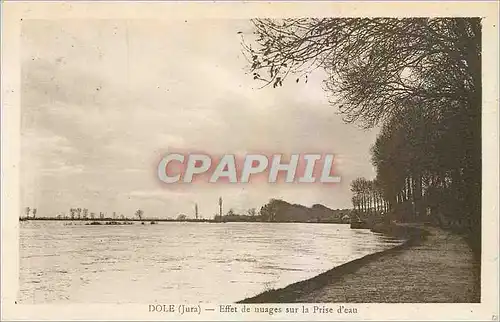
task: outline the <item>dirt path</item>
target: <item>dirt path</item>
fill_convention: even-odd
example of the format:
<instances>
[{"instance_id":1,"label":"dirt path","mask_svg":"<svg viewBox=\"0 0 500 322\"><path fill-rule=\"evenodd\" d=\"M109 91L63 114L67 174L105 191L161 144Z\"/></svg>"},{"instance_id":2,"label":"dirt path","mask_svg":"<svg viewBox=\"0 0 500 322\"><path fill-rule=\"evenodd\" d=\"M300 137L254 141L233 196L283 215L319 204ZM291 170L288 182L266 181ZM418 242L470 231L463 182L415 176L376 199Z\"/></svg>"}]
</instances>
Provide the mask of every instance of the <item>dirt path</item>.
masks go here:
<instances>
[{"instance_id":1,"label":"dirt path","mask_svg":"<svg viewBox=\"0 0 500 322\"><path fill-rule=\"evenodd\" d=\"M300 302L329 303L333 302L354 303L422 303L426 302L459 303L479 302L480 298L479 285L479 266L475 263L472 251L464 239L457 235L435 228L424 228L430 233L426 238L415 245L400 248L377 254L343 265L315 278L294 284L286 288L265 293L244 301L253 303L266 302Z\"/></svg>"}]
</instances>

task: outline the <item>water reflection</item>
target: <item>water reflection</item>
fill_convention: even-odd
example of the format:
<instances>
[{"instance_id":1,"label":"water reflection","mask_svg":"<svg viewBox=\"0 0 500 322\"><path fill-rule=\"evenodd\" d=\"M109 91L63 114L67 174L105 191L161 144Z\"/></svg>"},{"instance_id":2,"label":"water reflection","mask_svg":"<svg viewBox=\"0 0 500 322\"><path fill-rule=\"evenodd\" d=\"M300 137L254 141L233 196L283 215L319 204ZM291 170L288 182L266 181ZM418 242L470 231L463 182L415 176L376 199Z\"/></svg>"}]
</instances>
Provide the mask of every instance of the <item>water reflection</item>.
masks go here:
<instances>
[{"instance_id":1,"label":"water reflection","mask_svg":"<svg viewBox=\"0 0 500 322\"><path fill-rule=\"evenodd\" d=\"M279 288L295 282L309 278L356 258L394 246L395 240L364 230L351 230L348 225L318 224L301 224L233 223L217 224L195 223L161 223L157 225L88 226L78 223L66 226L61 222L22 222L20 232L20 302L27 303L69 302L119 303L186 302L234 302L272 288Z\"/></svg>"}]
</instances>

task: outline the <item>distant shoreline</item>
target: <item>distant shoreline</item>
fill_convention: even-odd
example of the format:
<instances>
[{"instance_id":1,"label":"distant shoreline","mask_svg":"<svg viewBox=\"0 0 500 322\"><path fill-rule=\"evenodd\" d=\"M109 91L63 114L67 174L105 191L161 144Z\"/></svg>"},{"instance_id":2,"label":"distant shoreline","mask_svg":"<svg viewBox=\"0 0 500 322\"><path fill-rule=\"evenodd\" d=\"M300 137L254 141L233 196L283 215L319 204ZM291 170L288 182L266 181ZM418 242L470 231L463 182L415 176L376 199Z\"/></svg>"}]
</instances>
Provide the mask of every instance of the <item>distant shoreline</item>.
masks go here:
<instances>
[{"instance_id":1,"label":"distant shoreline","mask_svg":"<svg viewBox=\"0 0 500 322\"><path fill-rule=\"evenodd\" d=\"M465 249L461 252L453 253L446 248L453 244L459 249L466 247L467 243L460 236L434 228L393 225L376 225L371 231L394 237L403 238L407 240L399 245L386 250L367 255L333 268L312 278L297 282L280 289L269 290L237 302L236 303L363 303L412 303L435 302L446 303L467 302L480 302L480 264L475 262L472 251ZM449 266L450 271L447 276L433 270L433 262ZM455 257L459 257L462 252L466 258L459 258L458 263L466 262L468 266L466 270L461 267L454 267ZM455 279L461 274L468 276L471 270L473 278ZM413 293L408 289L414 289Z\"/></svg>"},{"instance_id":2,"label":"distant shoreline","mask_svg":"<svg viewBox=\"0 0 500 322\"><path fill-rule=\"evenodd\" d=\"M264 221L250 220L246 221L240 220L226 220L202 219L156 219L148 218L144 219L132 218L128 219L116 218L104 218L86 219L80 218L80 219L45 217L41 217L39 218L19 218L19 221L63 221L70 222L74 221L91 222L107 222L111 221L120 222L190 222L213 223L238 223L236 222L245 223L297 223L320 224L349 224L348 222L332 221Z\"/></svg>"},{"instance_id":3,"label":"distant shoreline","mask_svg":"<svg viewBox=\"0 0 500 322\"><path fill-rule=\"evenodd\" d=\"M67 218L43 217L38 218L30 218L26 219L24 218L20 218L19 221L72 221L95 222L104 222L108 221L123 222L152 222L150 221L159 222L183 222L187 221L194 222L217 222L210 219L189 219L185 220L173 219L159 219L145 218L141 219L135 218L124 218L126 219L118 218L96 218L92 219L86 218L87 219L79 218L73 218L75 219Z\"/></svg>"},{"instance_id":4,"label":"distant shoreline","mask_svg":"<svg viewBox=\"0 0 500 322\"><path fill-rule=\"evenodd\" d=\"M186 213L170 213L168 217L158 217L151 213L145 214L143 210L139 209L134 213L128 213L126 214L113 212L103 213L102 211L96 212L92 212L85 208L70 208L68 213L58 212L45 212L41 213L37 208L26 207L24 213L20 213L19 221L38 220L44 220L55 221L59 220L70 221L91 220L96 222L105 221L113 221L120 222L125 221L134 222L138 221L173 222L202 222L213 223L236 222L256 222L279 223L291 222L296 223L322 223L345 224L349 223L352 218L353 209L332 209L320 204L315 204L309 207L298 204L292 204L280 199L271 199L258 210L255 207L239 213L231 208L225 213L222 208L222 198L220 198L218 212L212 215L208 212L203 212L199 215L198 209L198 204L195 204L194 212L188 216ZM371 212L364 217L380 217L380 215ZM356 214L357 219L360 215Z\"/></svg>"}]
</instances>

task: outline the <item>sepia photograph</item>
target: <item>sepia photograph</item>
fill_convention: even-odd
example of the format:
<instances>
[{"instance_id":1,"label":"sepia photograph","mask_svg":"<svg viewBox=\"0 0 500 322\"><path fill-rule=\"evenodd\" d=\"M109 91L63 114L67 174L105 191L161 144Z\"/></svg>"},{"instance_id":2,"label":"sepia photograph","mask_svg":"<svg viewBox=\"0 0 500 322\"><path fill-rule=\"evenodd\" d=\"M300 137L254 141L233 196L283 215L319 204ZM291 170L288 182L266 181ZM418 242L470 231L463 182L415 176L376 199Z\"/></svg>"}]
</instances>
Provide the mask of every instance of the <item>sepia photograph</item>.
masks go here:
<instances>
[{"instance_id":1,"label":"sepia photograph","mask_svg":"<svg viewBox=\"0 0 500 322\"><path fill-rule=\"evenodd\" d=\"M360 319L362 303L430 303L479 305L491 301L492 292L485 293L484 285L498 282L498 256L494 272L485 273L485 247L498 254L498 244L485 240L498 241L498 227L484 235L488 221L498 226L498 197L486 191L485 178L494 179L498 193L498 171L484 172L499 155L485 157L485 135L498 142L497 127L489 135L484 129L489 117L498 125L498 106L486 117L484 106L499 98L484 99L485 16L331 16L319 14L286 17L262 14L248 17L193 14L167 19L148 19L124 17L19 19L18 50L17 163L17 186L6 186L2 175L2 190L16 190L17 201L2 209L2 227L6 215L14 217L18 261L14 305L141 305L152 318L191 318L213 313L244 320L245 312L260 319L292 319L300 313L330 319ZM2 121L2 156L7 141ZM498 310L484 315L498 321ZM2 110L14 106L2 103ZM2 173L8 167L2 159ZM15 199L2 198L2 204Z\"/></svg>"}]
</instances>

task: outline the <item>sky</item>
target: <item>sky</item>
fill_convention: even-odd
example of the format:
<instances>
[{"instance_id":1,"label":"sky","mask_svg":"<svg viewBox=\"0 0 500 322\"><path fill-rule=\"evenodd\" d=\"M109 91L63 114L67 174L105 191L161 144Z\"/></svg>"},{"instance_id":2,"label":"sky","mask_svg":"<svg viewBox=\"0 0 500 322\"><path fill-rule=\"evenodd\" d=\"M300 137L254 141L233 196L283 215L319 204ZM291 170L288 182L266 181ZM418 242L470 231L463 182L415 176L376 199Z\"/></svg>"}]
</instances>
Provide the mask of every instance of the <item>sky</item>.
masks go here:
<instances>
[{"instance_id":1,"label":"sky","mask_svg":"<svg viewBox=\"0 0 500 322\"><path fill-rule=\"evenodd\" d=\"M225 211L233 208L237 213L249 208L259 208L272 197L307 206L319 203L335 209L352 207L349 182L357 177L373 178L376 172L371 164L369 150L377 135L377 130L363 130L351 124L344 124L335 107L329 105L327 93L323 91L324 72L318 70L311 74L307 84L290 79L279 88L260 88L262 84L253 80L241 48L241 33L248 36L253 28L248 20L178 20L174 21L132 20L31 20L23 22L22 32L21 121L21 189L22 207L38 208L38 216L53 216L69 212L69 208L87 208L92 212L116 213L132 216L138 208L144 210L146 217L174 218L182 213L193 218L195 202L202 217L211 218L217 212L219 195L223 198ZM243 155L248 152L277 153L335 153L335 171L342 179L341 183L325 185L319 184L254 183L248 184L187 184L175 187L160 182L156 174L158 162L165 154L174 149L218 155L228 153Z\"/></svg>"}]
</instances>

